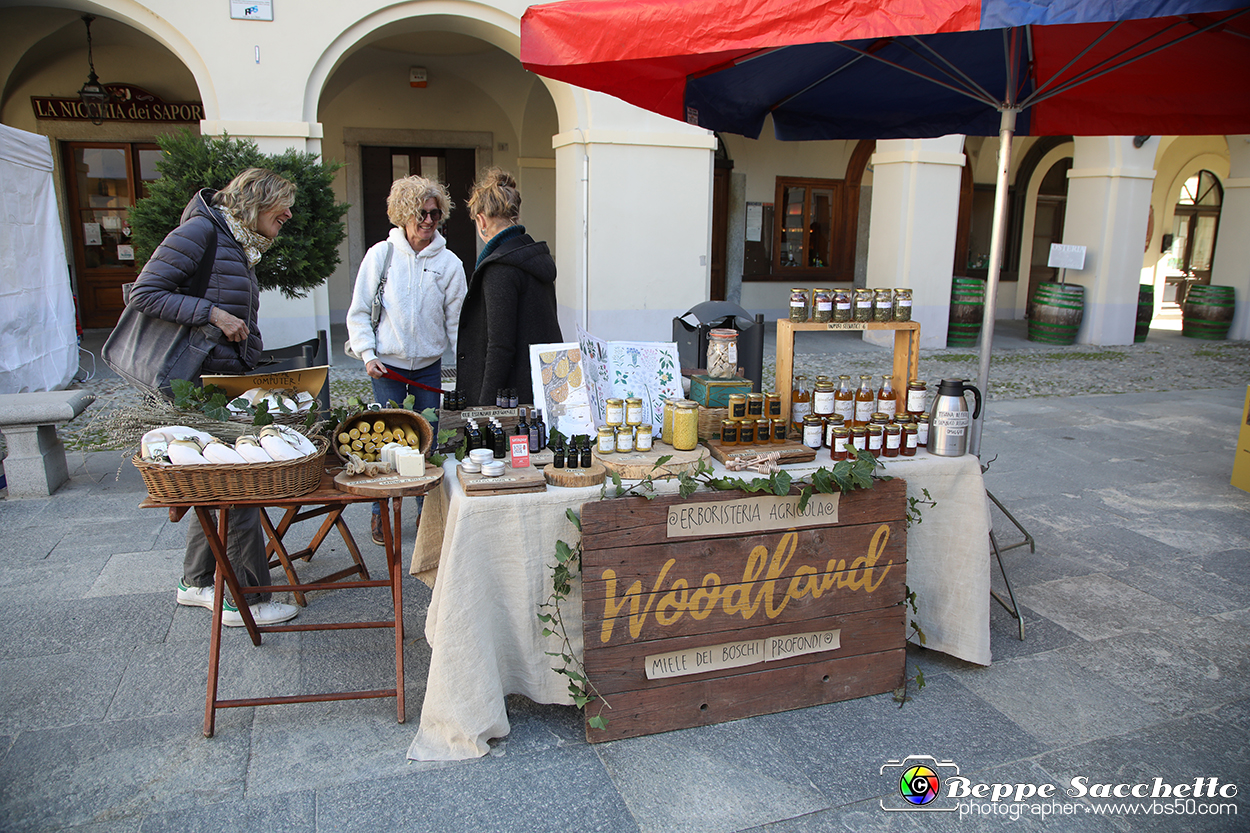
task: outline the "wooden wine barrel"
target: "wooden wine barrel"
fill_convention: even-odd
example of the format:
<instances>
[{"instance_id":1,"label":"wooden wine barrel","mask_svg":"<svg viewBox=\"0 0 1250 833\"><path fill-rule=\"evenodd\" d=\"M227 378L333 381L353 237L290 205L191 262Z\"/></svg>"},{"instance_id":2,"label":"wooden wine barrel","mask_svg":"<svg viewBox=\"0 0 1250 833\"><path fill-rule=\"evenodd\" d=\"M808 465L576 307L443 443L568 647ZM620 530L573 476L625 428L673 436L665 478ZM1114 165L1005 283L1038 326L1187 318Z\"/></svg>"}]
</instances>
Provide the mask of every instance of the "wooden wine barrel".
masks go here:
<instances>
[{"instance_id":1,"label":"wooden wine barrel","mask_svg":"<svg viewBox=\"0 0 1250 833\"><path fill-rule=\"evenodd\" d=\"M1027 338L1032 341L1062 345L1074 344L1083 316L1084 287L1073 284L1043 283L1037 287L1029 303L1028 314L1029 319Z\"/></svg>"},{"instance_id":2,"label":"wooden wine barrel","mask_svg":"<svg viewBox=\"0 0 1250 833\"><path fill-rule=\"evenodd\" d=\"M1235 310L1235 295L1233 287L1196 284L1190 287L1183 306L1182 336L1210 340L1222 340L1227 338Z\"/></svg>"},{"instance_id":3,"label":"wooden wine barrel","mask_svg":"<svg viewBox=\"0 0 1250 833\"><path fill-rule=\"evenodd\" d=\"M1149 332L1154 310L1153 291L1153 286L1144 284L1140 286L1134 338L1134 343L1141 343L1146 340Z\"/></svg>"},{"instance_id":4,"label":"wooden wine barrel","mask_svg":"<svg viewBox=\"0 0 1250 833\"><path fill-rule=\"evenodd\" d=\"M947 347L975 347L978 343L984 315L985 281L974 278L955 277L953 280L947 343Z\"/></svg>"}]
</instances>

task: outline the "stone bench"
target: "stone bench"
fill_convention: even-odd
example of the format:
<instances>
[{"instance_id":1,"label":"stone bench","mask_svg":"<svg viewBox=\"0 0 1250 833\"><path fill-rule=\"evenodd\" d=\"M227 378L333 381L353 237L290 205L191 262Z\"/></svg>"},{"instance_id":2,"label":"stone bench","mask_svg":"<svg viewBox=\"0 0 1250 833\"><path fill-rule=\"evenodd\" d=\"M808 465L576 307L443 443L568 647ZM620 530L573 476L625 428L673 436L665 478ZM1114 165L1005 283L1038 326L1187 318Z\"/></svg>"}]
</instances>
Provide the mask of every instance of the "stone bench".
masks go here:
<instances>
[{"instance_id":1,"label":"stone bench","mask_svg":"<svg viewBox=\"0 0 1250 833\"><path fill-rule=\"evenodd\" d=\"M73 420L95 400L95 395L81 389L10 394L0 394L0 432L4 437L8 453L3 462L9 497L39 497L53 494L69 477L64 445L57 434L57 426Z\"/></svg>"}]
</instances>

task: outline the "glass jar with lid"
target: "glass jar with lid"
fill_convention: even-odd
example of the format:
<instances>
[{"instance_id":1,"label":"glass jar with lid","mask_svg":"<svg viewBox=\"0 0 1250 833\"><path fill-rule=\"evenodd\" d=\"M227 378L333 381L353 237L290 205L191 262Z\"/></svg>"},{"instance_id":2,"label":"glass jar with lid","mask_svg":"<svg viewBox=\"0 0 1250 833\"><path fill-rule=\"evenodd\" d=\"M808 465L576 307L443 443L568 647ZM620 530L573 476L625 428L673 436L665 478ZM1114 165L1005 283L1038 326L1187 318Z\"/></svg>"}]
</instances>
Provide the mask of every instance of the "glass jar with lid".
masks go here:
<instances>
[{"instance_id":1,"label":"glass jar with lid","mask_svg":"<svg viewBox=\"0 0 1250 833\"><path fill-rule=\"evenodd\" d=\"M672 421L675 409L677 399L670 397L664 397L663 406L661 428L661 441L666 443L671 444L672 440Z\"/></svg>"},{"instance_id":2,"label":"glass jar with lid","mask_svg":"<svg viewBox=\"0 0 1250 833\"><path fill-rule=\"evenodd\" d=\"M681 451L691 451L698 445L698 430L699 406L697 402L683 399L677 402L673 416L672 443L674 448Z\"/></svg>"},{"instance_id":3,"label":"glass jar with lid","mask_svg":"<svg viewBox=\"0 0 1250 833\"><path fill-rule=\"evenodd\" d=\"M735 377L737 373L738 361L736 344L737 330L726 328L716 328L709 331L709 339L706 358L706 370L709 377L715 379L727 379Z\"/></svg>"},{"instance_id":4,"label":"glass jar with lid","mask_svg":"<svg viewBox=\"0 0 1250 833\"><path fill-rule=\"evenodd\" d=\"M906 412L914 416L918 416L925 411L927 399L927 384L924 380L912 379L907 385L905 408Z\"/></svg>"},{"instance_id":5,"label":"glass jar with lid","mask_svg":"<svg viewBox=\"0 0 1250 833\"><path fill-rule=\"evenodd\" d=\"M615 450L618 453L627 453L635 450L634 441L634 431L633 426L625 425L616 427Z\"/></svg>"},{"instance_id":6,"label":"glass jar with lid","mask_svg":"<svg viewBox=\"0 0 1250 833\"><path fill-rule=\"evenodd\" d=\"M634 442L636 451L643 452L648 452L652 450L653 446L653 426L649 423L643 423L635 428Z\"/></svg>"},{"instance_id":7,"label":"glass jar with lid","mask_svg":"<svg viewBox=\"0 0 1250 833\"><path fill-rule=\"evenodd\" d=\"M912 320L912 289L908 288L898 288L894 289L893 310L894 321L905 322Z\"/></svg>"},{"instance_id":8,"label":"glass jar with lid","mask_svg":"<svg viewBox=\"0 0 1250 833\"><path fill-rule=\"evenodd\" d=\"M874 291L874 320L877 322L889 322L893 320L893 293L891 289L885 288L879 288Z\"/></svg>"},{"instance_id":9,"label":"glass jar with lid","mask_svg":"<svg viewBox=\"0 0 1250 833\"><path fill-rule=\"evenodd\" d=\"M866 426L867 438L867 447L870 453L879 458L882 454L883 441L884 433L883 426L878 424L870 424Z\"/></svg>"},{"instance_id":10,"label":"glass jar with lid","mask_svg":"<svg viewBox=\"0 0 1250 833\"><path fill-rule=\"evenodd\" d=\"M760 393L750 393L746 395L747 397L747 417L757 419L764 416L764 394Z\"/></svg>"},{"instance_id":11,"label":"glass jar with lid","mask_svg":"<svg viewBox=\"0 0 1250 833\"><path fill-rule=\"evenodd\" d=\"M882 449L882 455L887 458L895 458L899 456L901 448L902 431L901 426L894 424L884 426L884 439Z\"/></svg>"},{"instance_id":12,"label":"glass jar with lid","mask_svg":"<svg viewBox=\"0 0 1250 833\"><path fill-rule=\"evenodd\" d=\"M739 445L752 445L756 443L756 435L757 425L755 420L748 418L739 422Z\"/></svg>"},{"instance_id":13,"label":"glass jar with lid","mask_svg":"<svg viewBox=\"0 0 1250 833\"><path fill-rule=\"evenodd\" d=\"M844 426L837 426L831 432L830 448L831 458L835 461L839 461L846 460L848 455L848 448L850 444L850 429Z\"/></svg>"},{"instance_id":14,"label":"glass jar with lid","mask_svg":"<svg viewBox=\"0 0 1250 833\"><path fill-rule=\"evenodd\" d=\"M811 412L816 415L825 416L832 415L835 411L835 387L831 381L825 380L816 382L813 393Z\"/></svg>"},{"instance_id":15,"label":"glass jar with lid","mask_svg":"<svg viewBox=\"0 0 1250 833\"><path fill-rule=\"evenodd\" d=\"M765 395L765 415L772 419L776 419L782 416L781 398L779 394L774 392L767 392Z\"/></svg>"},{"instance_id":16,"label":"glass jar with lid","mask_svg":"<svg viewBox=\"0 0 1250 833\"><path fill-rule=\"evenodd\" d=\"M834 291L833 298L833 316L832 320L839 323L852 321L853 316L852 309L853 295L852 291L848 289L840 289Z\"/></svg>"},{"instance_id":17,"label":"glass jar with lid","mask_svg":"<svg viewBox=\"0 0 1250 833\"><path fill-rule=\"evenodd\" d=\"M809 414L804 420L802 437L802 441L804 445L810 448L817 449L821 447L823 436L823 420L818 416L814 414Z\"/></svg>"},{"instance_id":18,"label":"glass jar with lid","mask_svg":"<svg viewBox=\"0 0 1250 833\"><path fill-rule=\"evenodd\" d=\"M767 444L771 441L772 431L772 422L766 417L760 417L755 420L756 426L756 444Z\"/></svg>"},{"instance_id":19,"label":"glass jar with lid","mask_svg":"<svg viewBox=\"0 0 1250 833\"><path fill-rule=\"evenodd\" d=\"M859 288L854 291L853 312L853 320L856 322L868 322L873 320L874 294L872 289Z\"/></svg>"},{"instance_id":20,"label":"glass jar with lid","mask_svg":"<svg viewBox=\"0 0 1250 833\"><path fill-rule=\"evenodd\" d=\"M833 293L831 289L827 288L816 288L814 291L814 300L812 312L812 320L819 323L826 323L832 321L833 315Z\"/></svg>"},{"instance_id":21,"label":"glass jar with lid","mask_svg":"<svg viewBox=\"0 0 1250 833\"><path fill-rule=\"evenodd\" d=\"M598 428L597 433L597 438L596 449L599 454L604 455L614 453L616 449L616 444L614 428L608 425L603 425Z\"/></svg>"},{"instance_id":22,"label":"glass jar with lid","mask_svg":"<svg viewBox=\"0 0 1250 833\"><path fill-rule=\"evenodd\" d=\"M744 394L729 394L728 399L729 419L744 419L747 415L747 396Z\"/></svg>"},{"instance_id":23,"label":"glass jar with lid","mask_svg":"<svg viewBox=\"0 0 1250 833\"><path fill-rule=\"evenodd\" d=\"M643 419L643 400L639 397L630 397L625 399L625 424L631 426L636 426L642 423Z\"/></svg>"},{"instance_id":24,"label":"glass jar with lid","mask_svg":"<svg viewBox=\"0 0 1250 833\"><path fill-rule=\"evenodd\" d=\"M772 443L786 443L788 436L788 430L787 421L783 418L779 417L775 417L770 420L770 437Z\"/></svg>"},{"instance_id":25,"label":"glass jar with lid","mask_svg":"<svg viewBox=\"0 0 1250 833\"><path fill-rule=\"evenodd\" d=\"M624 400L620 398L608 398L606 401L605 418L605 424L614 427L624 424L625 414Z\"/></svg>"},{"instance_id":26,"label":"glass jar with lid","mask_svg":"<svg viewBox=\"0 0 1250 833\"><path fill-rule=\"evenodd\" d=\"M740 424L741 420L737 419L725 419L721 421L720 440L722 446L735 446L739 444Z\"/></svg>"},{"instance_id":27,"label":"glass jar with lid","mask_svg":"<svg viewBox=\"0 0 1250 833\"><path fill-rule=\"evenodd\" d=\"M789 312L789 321L796 323L804 323L808 321L809 315L809 311L808 294L805 288L797 287L791 289L790 293Z\"/></svg>"}]
</instances>

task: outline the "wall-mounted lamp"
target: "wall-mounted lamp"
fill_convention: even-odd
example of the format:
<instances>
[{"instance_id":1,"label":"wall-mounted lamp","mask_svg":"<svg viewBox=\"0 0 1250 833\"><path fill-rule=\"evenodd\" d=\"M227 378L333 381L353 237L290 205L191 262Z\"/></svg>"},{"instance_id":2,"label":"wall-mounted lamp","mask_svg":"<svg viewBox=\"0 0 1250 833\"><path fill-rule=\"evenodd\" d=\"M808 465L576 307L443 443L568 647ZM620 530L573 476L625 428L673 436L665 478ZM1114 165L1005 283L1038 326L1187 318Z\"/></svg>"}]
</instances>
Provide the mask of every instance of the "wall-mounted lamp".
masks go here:
<instances>
[{"instance_id":1,"label":"wall-mounted lamp","mask_svg":"<svg viewBox=\"0 0 1250 833\"><path fill-rule=\"evenodd\" d=\"M89 75L87 80L78 92L78 96L88 116L94 125L101 125L105 119L106 107L112 100L112 94L99 81L94 69L92 49L91 24L96 18L92 15L83 15L82 19L86 25L89 62Z\"/></svg>"},{"instance_id":2,"label":"wall-mounted lamp","mask_svg":"<svg viewBox=\"0 0 1250 833\"><path fill-rule=\"evenodd\" d=\"M423 67L410 67L410 86L414 88L423 88L427 87L427 70Z\"/></svg>"},{"instance_id":3,"label":"wall-mounted lamp","mask_svg":"<svg viewBox=\"0 0 1250 833\"><path fill-rule=\"evenodd\" d=\"M1145 135L1138 135L1133 138L1133 143L1134 147L1138 149L1142 148L1147 141L1151 138L1151 136Z\"/></svg>"}]
</instances>

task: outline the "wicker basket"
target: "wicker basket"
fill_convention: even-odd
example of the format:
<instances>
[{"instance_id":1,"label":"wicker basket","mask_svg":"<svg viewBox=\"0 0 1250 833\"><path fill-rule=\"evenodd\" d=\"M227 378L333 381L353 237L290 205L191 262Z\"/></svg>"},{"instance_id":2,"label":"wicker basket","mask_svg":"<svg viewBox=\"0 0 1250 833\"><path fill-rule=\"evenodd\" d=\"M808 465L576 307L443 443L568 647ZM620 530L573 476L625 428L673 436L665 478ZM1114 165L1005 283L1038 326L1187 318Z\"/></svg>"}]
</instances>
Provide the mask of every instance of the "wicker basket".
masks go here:
<instances>
[{"instance_id":1,"label":"wicker basket","mask_svg":"<svg viewBox=\"0 0 1250 833\"><path fill-rule=\"evenodd\" d=\"M138 469L153 500L168 503L205 502L240 499L297 497L314 491L320 483L325 469L325 457L329 441L319 436L312 440L317 447L317 453L295 460L269 463L173 465L144 461L137 453L131 460Z\"/></svg>"},{"instance_id":2,"label":"wicker basket","mask_svg":"<svg viewBox=\"0 0 1250 833\"><path fill-rule=\"evenodd\" d=\"M359 411L343 421L335 428L332 437L337 438L339 434L347 430L358 421L365 420L372 422L381 419L389 425L402 424L414 428L420 439L420 449L423 454L429 454L434 440L434 433L430 423L419 414L405 409L396 408L394 409L378 409ZM337 439L333 443L335 457L346 463L345 457L339 453Z\"/></svg>"},{"instance_id":3,"label":"wicker basket","mask_svg":"<svg viewBox=\"0 0 1250 833\"><path fill-rule=\"evenodd\" d=\"M729 418L729 408L711 408L699 406L698 438L702 440L706 439L719 438L722 420Z\"/></svg>"}]
</instances>

